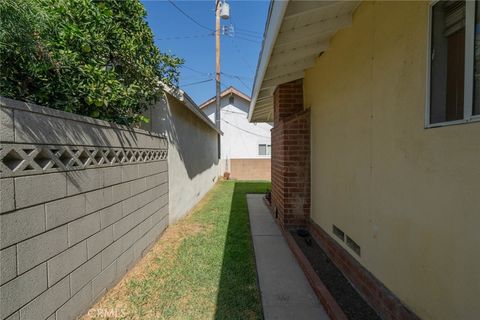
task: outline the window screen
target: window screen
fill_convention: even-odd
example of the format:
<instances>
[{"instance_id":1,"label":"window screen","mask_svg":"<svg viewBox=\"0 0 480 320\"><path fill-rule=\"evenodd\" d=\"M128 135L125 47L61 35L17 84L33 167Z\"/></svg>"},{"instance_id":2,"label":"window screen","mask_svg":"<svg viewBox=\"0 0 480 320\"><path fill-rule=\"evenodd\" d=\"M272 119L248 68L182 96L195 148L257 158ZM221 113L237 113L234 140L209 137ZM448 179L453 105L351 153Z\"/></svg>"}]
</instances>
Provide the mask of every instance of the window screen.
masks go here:
<instances>
[{"instance_id":1,"label":"window screen","mask_svg":"<svg viewBox=\"0 0 480 320\"><path fill-rule=\"evenodd\" d=\"M476 2L475 19L474 32L475 36L474 49L474 96L473 115L480 115L480 8L479 1Z\"/></svg>"},{"instance_id":2,"label":"window screen","mask_svg":"<svg viewBox=\"0 0 480 320\"><path fill-rule=\"evenodd\" d=\"M430 123L436 123L463 119L464 95L465 55L465 1L440 1L434 5L432 10L431 61Z\"/></svg>"}]
</instances>

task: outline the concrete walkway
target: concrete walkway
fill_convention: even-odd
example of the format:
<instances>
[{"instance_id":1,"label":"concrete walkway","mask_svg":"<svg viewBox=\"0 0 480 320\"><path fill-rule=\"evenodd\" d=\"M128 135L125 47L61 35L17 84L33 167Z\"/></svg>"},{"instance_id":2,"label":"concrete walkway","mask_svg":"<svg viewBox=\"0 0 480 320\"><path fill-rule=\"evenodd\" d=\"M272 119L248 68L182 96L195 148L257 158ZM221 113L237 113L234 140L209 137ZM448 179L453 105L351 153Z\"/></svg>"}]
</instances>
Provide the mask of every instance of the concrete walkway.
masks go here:
<instances>
[{"instance_id":1,"label":"concrete walkway","mask_svg":"<svg viewBox=\"0 0 480 320\"><path fill-rule=\"evenodd\" d=\"M278 319L298 320L307 319L330 319L317 298L303 272L289 248L287 243L282 235L279 227L275 222L263 200L264 195L254 194L248 194L247 198L250 221L256 261L256 266L258 275L265 320Z\"/></svg>"}]
</instances>

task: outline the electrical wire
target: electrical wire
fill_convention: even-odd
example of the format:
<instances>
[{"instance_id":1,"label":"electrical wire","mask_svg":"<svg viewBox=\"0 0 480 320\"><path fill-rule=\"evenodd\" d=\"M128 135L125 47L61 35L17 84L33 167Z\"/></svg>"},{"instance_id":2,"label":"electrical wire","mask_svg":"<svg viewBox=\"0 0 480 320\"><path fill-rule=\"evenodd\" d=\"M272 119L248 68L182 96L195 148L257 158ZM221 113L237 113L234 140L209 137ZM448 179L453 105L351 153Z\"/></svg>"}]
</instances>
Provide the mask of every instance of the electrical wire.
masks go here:
<instances>
[{"instance_id":1,"label":"electrical wire","mask_svg":"<svg viewBox=\"0 0 480 320\"><path fill-rule=\"evenodd\" d=\"M173 6L186 17L200 27L210 31L214 32L215 30L208 27L202 24L195 19L186 12L176 5L172 0L168 0L169 3Z\"/></svg>"},{"instance_id":2,"label":"electrical wire","mask_svg":"<svg viewBox=\"0 0 480 320\"><path fill-rule=\"evenodd\" d=\"M227 73L223 72L221 72L221 74L232 77L239 78L250 81L253 81L253 78L245 76L241 76Z\"/></svg>"},{"instance_id":3,"label":"electrical wire","mask_svg":"<svg viewBox=\"0 0 480 320\"><path fill-rule=\"evenodd\" d=\"M262 33L246 29L238 28L235 29L238 31L244 33L249 33L253 35L256 35L258 37L264 38L263 37Z\"/></svg>"},{"instance_id":4,"label":"electrical wire","mask_svg":"<svg viewBox=\"0 0 480 320\"><path fill-rule=\"evenodd\" d=\"M204 83L215 80L213 79L209 79L205 80L196 82L189 83L182 85L179 86L182 88L188 86L196 85L199 84Z\"/></svg>"},{"instance_id":5,"label":"electrical wire","mask_svg":"<svg viewBox=\"0 0 480 320\"><path fill-rule=\"evenodd\" d=\"M200 71L186 65L182 65L181 68L184 68L197 73L199 74L206 75L213 75L213 73L209 73L202 71Z\"/></svg>"},{"instance_id":6,"label":"electrical wire","mask_svg":"<svg viewBox=\"0 0 480 320\"><path fill-rule=\"evenodd\" d=\"M240 28L235 27L235 30L245 33L249 33L259 37L263 38L263 33L251 30ZM233 16L230 16L230 20L232 21L232 24L236 25L235 21Z\"/></svg>"},{"instance_id":7,"label":"electrical wire","mask_svg":"<svg viewBox=\"0 0 480 320\"><path fill-rule=\"evenodd\" d=\"M252 78L241 76L236 75L223 72L221 72L221 74L227 77L237 79L247 90L251 90L251 86L250 86L243 81L242 79L249 80L247 81L252 81ZM209 73L201 71L198 70L185 65L182 65L181 67L202 75L209 76L213 76L213 73Z\"/></svg>"},{"instance_id":8,"label":"electrical wire","mask_svg":"<svg viewBox=\"0 0 480 320\"><path fill-rule=\"evenodd\" d=\"M221 121L222 121L229 124L230 125L240 130L248 133L254 135L264 138L270 138L270 136L266 136L252 132L248 130L247 130L235 125L228 121L224 119L221 119Z\"/></svg>"},{"instance_id":9,"label":"electrical wire","mask_svg":"<svg viewBox=\"0 0 480 320\"><path fill-rule=\"evenodd\" d=\"M226 35L234 37L235 36L239 36L253 40L255 40L259 41L263 40L263 37L257 36L256 36L242 32L243 31L233 30L235 31L226 33Z\"/></svg>"},{"instance_id":10,"label":"electrical wire","mask_svg":"<svg viewBox=\"0 0 480 320\"><path fill-rule=\"evenodd\" d=\"M211 73L199 70L186 65L181 65L181 67L202 75L207 75L209 76L214 74L213 72ZM222 71L221 74L226 76L229 77L238 78L250 81L254 80L253 79L253 78L245 76L242 75L242 76L234 74L228 73Z\"/></svg>"},{"instance_id":11,"label":"electrical wire","mask_svg":"<svg viewBox=\"0 0 480 320\"><path fill-rule=\"evenodd\" d=\"M246 41L259 44L263 42L255 40L254 40L241 36L237 36L239 35L235 36L235 38L245 41Z\"/></svg>"},{"instance_id":12,"label":"electrical wire","mask_svg":"<svg viewBox=\"0 0 480 320\"><path fill-rule=\"evenodd\" d=\"M223 110L221 111L225 113L236 114L245 115L245 112L241 112L228 110ZM270 132L270 129L267 129L260 127L257 126L257 128L261 129L266 132ZM256 125L255 123L254 125Z\"/></svg>"},{"instance_id":13,"label":"electrical wire","mask_svg":"<svg viewBox=\"0 0 480 320\"><path fill-rule=\"evenodd\" d=\"M158 40L180 40L185 39L202 38L211 36L215 35L213 33L209 33L210 34L187 35L179 36L175 36L162 38L158 38Z\"/></svg>"},{"instance_id":14,"label":"electrical wire","mask_svg":"<svg viewBox=\"0 0 480 320\"><path fill-rule=\"evenodd\" d=\"M236 41L235 43L235 38L232 38L232 43L235 49L241 60L248 69L250 69L251 72L254 72L254 69L247 60L242 53L239 47L238 48Z\"/></svg>"},{"instance_id":15,"label":"electrical wire","mask_svg":"<svg viewBox=\"0 0 480 320\"><path fill-rule=\"evenodd\" d=\"M261 36L256 36L251 34L245 33L241 31L235 30L234 32L235 36L237 34L243 37L247 38L251 38L253 40L259 40L259 41L263 40L263 37Z\"/></svg>"},{"instance_id":16,"label":"electrical wire","mask_svg":"<svg viewBox=\"0 0 480 320\"><path fill-rule=\"evenodd\" d=\"M225 35L231 37L237 37L247 41L256 42L261 43L263 40L263 36L259 36L251 34L236 30L232 25L229 26L223 26L222 30L222 35ZM232 27L234 28L226 28L228 27Z\"/></svg>"},{"instance_id":17,"label":"electrical wire","mask_svg":"<svg viewBox=\"0 0 480 320\"><path fill-rule=\"evenodd\" d=\"M251 90L251 87L246 84L240 77L233 75L231 76L224 73L220 73L228 77L237 79L247 90Z\"/></svg>"}]
</instances>

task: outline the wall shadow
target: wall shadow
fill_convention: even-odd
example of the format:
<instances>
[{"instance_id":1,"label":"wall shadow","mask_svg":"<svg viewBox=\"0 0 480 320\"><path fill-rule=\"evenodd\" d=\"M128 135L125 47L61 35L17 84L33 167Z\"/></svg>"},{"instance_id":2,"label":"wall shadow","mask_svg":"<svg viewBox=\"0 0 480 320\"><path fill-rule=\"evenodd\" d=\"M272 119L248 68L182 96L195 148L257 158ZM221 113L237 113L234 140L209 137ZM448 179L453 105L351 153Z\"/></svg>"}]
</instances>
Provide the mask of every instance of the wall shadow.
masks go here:
<instances>
[{"instance_id":1,"label":"wall shadow","mask_svg":"<svg viewBox=\"0 0 480 320\"><path fill-rule=\"evenodd\" d=\"M235 182L234 192L232 196L230 213L225 244L217 301L217 306L215 319L263 319L263 313L260 292L258 284L254 253L253 242L251 235L246 193L266 193L272 185L268 182Z\"/></svg>"},{"instance_id":2,"label":"wall shadow","mask_svg":"<svg viewBox=\"0 0 480 320\"><path fill-rule=\"evenodd\" d=\"M149 130L165 135L169 144L173 145L178 151L179 156L184 165L189 178L192 179L197 175L202 173L213 166L218 164L217 137L217 132L204 122L209 119L203 120L191 110L181 102L165 93L156 104L149 109L148 116L150 119Z\"/></svg>"}]
</instances>

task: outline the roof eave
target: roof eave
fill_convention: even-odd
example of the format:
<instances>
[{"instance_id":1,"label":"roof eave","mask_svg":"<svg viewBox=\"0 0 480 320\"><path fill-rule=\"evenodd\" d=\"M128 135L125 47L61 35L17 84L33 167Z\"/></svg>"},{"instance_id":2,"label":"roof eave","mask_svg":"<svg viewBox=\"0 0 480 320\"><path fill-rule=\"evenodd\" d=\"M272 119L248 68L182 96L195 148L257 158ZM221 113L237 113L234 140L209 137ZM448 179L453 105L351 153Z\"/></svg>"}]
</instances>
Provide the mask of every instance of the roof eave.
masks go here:
<instances>
[{"instance_id":1,"label":"roof eave","mask_svg":"<svg viewBox=\"0 0 480 320\"><path fill-rule=\"evenodd\" d=\"M272 0L269 11L269 14L266 27L264 34L264 38L255 77L254 86L252 92L252 96L248 116L248 120L252 122L253 113L255 108L259 92L261 88L262 84L269 61L271 55L281 26L284 15L288 6L289 0Z\"/></svg>"},{"instance_id":2,"label":"roof eave","mask_svg":"<svg viewBox=\"0 0 480 320\"><path fill-rule=\"evenodd\" d=\"M344 1L340 0L330 1L304 1L272 0L269 11L264 37L264 41L259 59L252 95L252 99L248 117L249 122L259 122L272 121L274 104L273 99L274 91L279 84L291 82L305 77L305 71L314 66L319 55L328 49L332 37L340 30L351 26L353 13L361 1Z\"/></svg>"},{"instance_id":3,"label":"roof eave","mask_svg":"<svg viewBox=\"0 0 480 320\"><path fill-rule=\"evenodd\" d=\"M221 92L221 98L225 97L228 94L232 93L249 102L251 101L250 97L246 95L246 94L232 86L230 86L230 87ZM200 104L198 108L203 109L210 105L216 101L216 97L215 96L211 98Z\"/></svg>"},{"instance_id":4,"label":"roof eave","mask_svg":"<svg viewBox=\"0 0 480 320\"><path fill-rule=\"evenodd\" d=\"M171 96L179 101L183 104L193 113L212 129L221 135L223 135L223 132L215 126L215 125L205 113L201 110L198 107L193 100L189 97L187 93L180 89L176 88L172 88L162 83L163 89L165 93Z\"/></svg>"}]
</instances>

